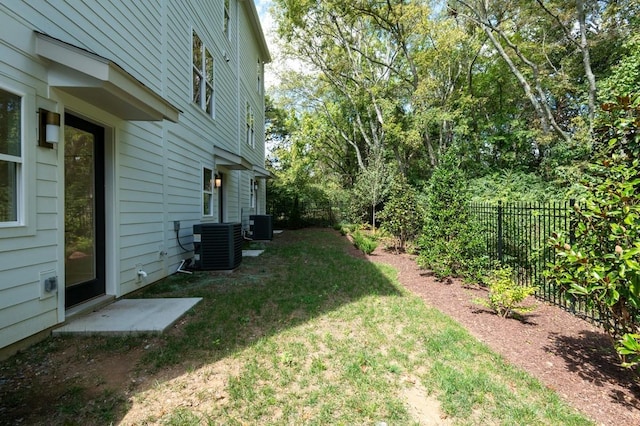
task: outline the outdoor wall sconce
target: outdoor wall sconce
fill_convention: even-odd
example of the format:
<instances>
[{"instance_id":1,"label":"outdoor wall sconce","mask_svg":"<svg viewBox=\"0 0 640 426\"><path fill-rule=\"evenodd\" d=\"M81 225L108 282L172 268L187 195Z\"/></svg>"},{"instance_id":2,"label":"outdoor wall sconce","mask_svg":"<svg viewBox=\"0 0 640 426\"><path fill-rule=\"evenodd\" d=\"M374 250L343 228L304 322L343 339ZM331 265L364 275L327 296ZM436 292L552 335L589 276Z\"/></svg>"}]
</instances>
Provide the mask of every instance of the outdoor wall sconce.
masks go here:
<instances>
[{"instance_id":1,"label":"outdoor wall sconce","mask_svg":"<svg viewBox=\"0 0 640 426\"><path fill-rule=\"evenodd\" d=\"M256 192L259 188L259 185L257 181L254 181L254 189Z\"/></svg>"},{"instance_id":2,"label":"outdoor wall sconce","mask_svg":"<svg viewBox=\"0 0 640 426\"><path fill-rule=\"evenodd\" d=\"M214 181L214 188L220 188L222 185L222 178L218 175L216 175Z\"/></svg>"},{"instance_id":3,"label":"outdoor wall sconce","mask_svg":"<svg viewBox=\"0 0 640 426\"><path fill-rule=\"evenodd\" d=\"M54 148L55 144L59 143L60 129L60 114L40 108L39 111L39 132L38 145L42 147Z\"/></svg>"}]
</instances>

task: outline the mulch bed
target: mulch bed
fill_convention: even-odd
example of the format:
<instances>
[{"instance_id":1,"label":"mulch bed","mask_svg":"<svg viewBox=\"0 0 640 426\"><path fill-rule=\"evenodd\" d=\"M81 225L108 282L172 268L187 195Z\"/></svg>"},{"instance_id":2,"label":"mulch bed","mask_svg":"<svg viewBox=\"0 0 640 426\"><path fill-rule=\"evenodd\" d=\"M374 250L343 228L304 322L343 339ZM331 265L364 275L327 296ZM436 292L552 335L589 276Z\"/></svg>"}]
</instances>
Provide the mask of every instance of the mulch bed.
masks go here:
<instances>
[{"instance_id":1,"label":"mulch bed","mask_svg":"<svg viewBox=\"0 0 640 426\"><path fill-rule=\"evenodd\" d=\"M462 325L473 335L512 364L522 368L559 394L563 399L601 425L640 425L640 383L634 381L630 372L619 366L619 361L613 350L608 336L595 326L557 307L535 300L536 309L519 320L502 318L471 300L477 297L486 297L486 289L479 287L468 286L458 280L438 281L426 271L418 267L413 256L406 254L394 254L379 247L373 254L366 257L371 261L390 265L398 270L400 283L427 303L453 318Z\"/></svg>"}]
</instances>

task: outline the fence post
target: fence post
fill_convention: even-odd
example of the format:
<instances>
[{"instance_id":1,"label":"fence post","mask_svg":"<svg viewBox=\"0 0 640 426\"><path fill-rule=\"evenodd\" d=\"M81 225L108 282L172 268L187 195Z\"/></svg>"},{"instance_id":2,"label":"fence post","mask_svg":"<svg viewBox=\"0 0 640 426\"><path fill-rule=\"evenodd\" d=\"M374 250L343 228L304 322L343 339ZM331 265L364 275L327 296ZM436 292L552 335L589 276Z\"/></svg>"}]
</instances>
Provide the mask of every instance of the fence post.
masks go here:
<instances>
[{"instance_id":1,"label":"fence post","mask_svg":"<svg viewBox=\"0 0 640 426\"><path fill-rule=\"evenodd\" d=\"M570 213L569 211L570 219L570 231L569 235L570 243L573 246L575 242L575 230L576 226L575 207L575 199L571 198L569 202L570 208Z\"/></svg>"},{"instance_id":2,"label":"fence post","mask_svg":"<svg viewBox=\"0 0 640 426\"><path fill-rule=\"evenodd\" d=\"M498 237L497 243L498 259L502 264L503 260L503 209L502 202L500 199L498 202L498 207L497 230Z\"/></svg>"}]
</instances>

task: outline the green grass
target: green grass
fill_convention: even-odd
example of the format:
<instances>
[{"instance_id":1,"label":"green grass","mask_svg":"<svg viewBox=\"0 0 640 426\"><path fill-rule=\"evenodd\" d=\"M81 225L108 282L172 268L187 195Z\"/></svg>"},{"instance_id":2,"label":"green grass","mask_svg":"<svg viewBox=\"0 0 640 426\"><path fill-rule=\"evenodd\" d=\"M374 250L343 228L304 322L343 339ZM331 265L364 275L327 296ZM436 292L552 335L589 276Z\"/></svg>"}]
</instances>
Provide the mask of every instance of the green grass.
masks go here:
<instances>
[{"instance_id":1,"label":"green grass","mask_svg":"<svg viewBox=\"0 0 640 426\"><path fill-rule=\"evenodd\" d=\"M445 414L456 424L545 424L586 425L592 423L562 402L557 396L528 375L510 366L453 321L406 292L398 283L394 269L344 255L346 240L326 231L306 230L298 232L293 242L272 243L262 257L245 259L242 268L236 273L171 277L148 291L146 295L202 296L206 299L196 310L185 329L185 335L168 340L162 349L147 354L147 360L160 368L186 358L214 361L229 356L240 365L240 371L228 378L228 400L223 411L176 410L166 418L167 424L183 424L179 420L193 415L210 423L251 424L372 424L383 421L389 424L413 424L402 390L413 385L409 377L416 378L429 394L438 399Z\"/></svg>"},{"instance_id":2,"label":"green grass","mask_svg":"<svg viewBox=\"0 0 640 426\"><path fill-rule=\"evenodd\" d=\"M155 401L182 401L178 404L162 403L163 410L149 410L146 422L171 425L211 424L239 425L243 424L368 425L384 422L390 425L416 425L405 394L418 387L440 402L442 412L456 425L589 425L594 424L561 401L557 395L523 372L507 364L455 322L400 287L394 269L346 255L348 240L329 230L290 231L266 246L266 252L260 257L243 259L240 269L232 273L199 272L192 275L173 275L135 296L139 297L204 297L203 301L187 314L186 322L172 333L158 338L145 350L138 367L147 382L156 384L131 390L131 399L114 408L114 398L105 398L109 405L102 410L98 399L94 403L95 416L88 423L118 422L129 411ZM118 353L130 347L145 346L146 337L125 339L99 339L99 347ZM77 410L83 389L72 389L60 409L67 413ZM198 389L189 388L196 380Z\"/></svg>"}]
</instances>

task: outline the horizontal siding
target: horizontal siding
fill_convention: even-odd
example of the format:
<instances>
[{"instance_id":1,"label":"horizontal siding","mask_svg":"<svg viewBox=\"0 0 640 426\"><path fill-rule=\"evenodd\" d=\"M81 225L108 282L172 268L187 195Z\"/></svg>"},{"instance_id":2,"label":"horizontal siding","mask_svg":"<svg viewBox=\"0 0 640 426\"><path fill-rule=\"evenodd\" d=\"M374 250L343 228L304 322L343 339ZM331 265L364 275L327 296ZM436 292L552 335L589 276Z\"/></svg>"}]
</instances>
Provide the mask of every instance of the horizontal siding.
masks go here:
<instances>
[{"instance_id":1,"label":"horizontal siding","mask_svg":"<svg viewBox=\"0 0 640 426\"><path fill-rule=\"evenodd\" d=\"M23 275L22 277L18 276L13 277L14 279L15 286L7 289L0 290L0 313L7 308L19 305L29 301L34 300L34 294L39 294L38 283L29 280L32 275L28 274L29 279ZM21 316L19 313L17 317ZM0 322L0 324L6 324L1 322Z\"/></svg>"},{"instance_id":2,"label":"horizontal siding","mask_svg":"<svg viewBox=\"0 0 640 426\"><path fill-rule=\"evenodd\" d=\"M0 328L0 342L5 344L5 346L11 343L17 342L40 332L51 326L43 327L43 324L50 324L55 325L57 322L57 315L55 310L42 310L41 314L37 316L29 317L27 319L13 323L9 327ZM49 302L49 306L53 303Z\"/></svg>"},{"instance_id":3,"label":"horizontal siding","mask_svg":"<svg viewBox=\"0 0 640 426\"><path fill-rule=\"evenodd\" d=\"M178 123L161 122L155 123L125 122L107 114L102 118L98 104L90 117L114 129L114 156L107 156L108 188L116 199L108 202L109 238L113 238L116 270L110 272L119 297L172 273L180 260L190 256L179 247L173 227L173 220L181 221L180 243L191 248L193 225L204 220L217 220L218 198L214 193L214 218L202 218L202 166L215 168L214 147L219 147L246 157L254 164L264 165L262 97L254 88L258 48L253 31L248 28L247 5L231 0L230 41L222 35L223 2L210 0L142 2L107 0L99 2L77 2L71 1L37 2L17 1L0 5L0 84L18 83L30 88L35 106L80 111L84 101L49 99L50 93L47 83L47 64L33 54L35 30L108 58L182 111ZM54 296L40 300L40 272L63 269L63 219L62 144L55 150L37 149L26 167L35 174L36 188L27 188L34 200L35 235L4 239L0 228L0 348L55 325L58 320L58 298ZM196 30L213 55L215 63L215 119L210 118L191 102L191 28ZM220 167L225 176L224 191L225 221L240 221L250 210L249 180L254 177L251 171L230 171ZM252 105L256 119L256 149L248 150L244 143L244 109L247 98ZM142 264L149 277L141 282L136 281L136 264ZM160 249L167 250L168 256L160 256Z\"/></svg>"},{"instance_id":4,"label":"horizontal siding","mask_svg":"<svg viewBox=\"0 0 640 426\"><path fill-rule=\"evenodd\" d=\"M25 1L12 3L12 7L20 12L23 18L37 29L51 36L86 49L114 61L153 90L161 91L161 73L160 62L156 59L161 57L160 23L161 19L160 2L125 2L112 0L96 2L54 2L50 3Z\"/></svg>"}]
</instances>

